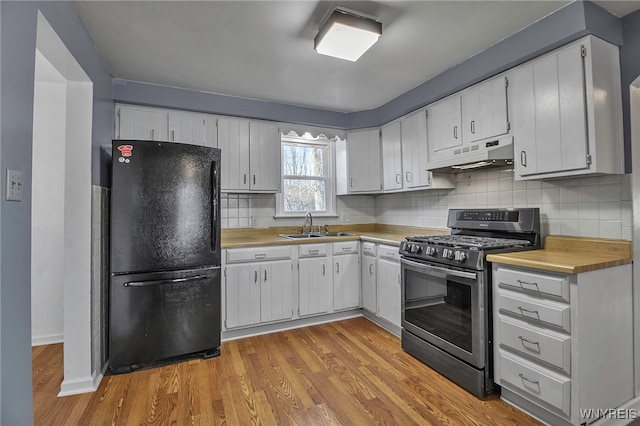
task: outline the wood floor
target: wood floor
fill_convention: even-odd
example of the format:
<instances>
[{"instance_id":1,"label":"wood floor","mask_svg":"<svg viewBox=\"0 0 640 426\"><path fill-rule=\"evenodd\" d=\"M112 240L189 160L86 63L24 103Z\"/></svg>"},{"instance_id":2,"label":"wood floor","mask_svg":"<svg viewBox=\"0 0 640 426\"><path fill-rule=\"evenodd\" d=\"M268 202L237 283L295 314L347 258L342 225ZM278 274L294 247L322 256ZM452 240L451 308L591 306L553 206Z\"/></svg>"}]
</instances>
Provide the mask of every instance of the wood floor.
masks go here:
<instances>
[{"instance_id":1,"label":"wood floor","mask_svg":"<svg viewBox=\"0 0 640 426\"><path fill-rule=\"evenodd\" d=\"M399 339L362 317L348 320L231 341L223 342L220 357L204 360L194 360L154 369L116 376L106 376L96 393L57 398L63 373L61 344L35 347L33 353L34 420L36 425L136 425L140 424L209 425L219 424L236 425L373 425L377 424L394 425L517 425L538 424L529 417L501 401L494 395L485 400L479 400L401 350Z\"/></svg>"}]
</instances>

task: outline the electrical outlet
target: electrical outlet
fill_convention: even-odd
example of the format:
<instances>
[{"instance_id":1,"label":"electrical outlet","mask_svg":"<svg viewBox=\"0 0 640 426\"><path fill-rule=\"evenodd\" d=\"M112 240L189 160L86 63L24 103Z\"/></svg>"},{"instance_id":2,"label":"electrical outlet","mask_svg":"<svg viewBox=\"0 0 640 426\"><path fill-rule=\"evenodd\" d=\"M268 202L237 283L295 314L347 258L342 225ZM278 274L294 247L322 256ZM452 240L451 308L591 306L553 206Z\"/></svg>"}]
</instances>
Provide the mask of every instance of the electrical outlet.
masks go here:
<instances>
[{"instance_id":1,"label":"electrical outlet","mask_svg":"<svg viewBox=\"0 0 640 426\"><path fill-rule=\"evenodd\" d=\"M251 216L250 219L250 226L252 227L256 227L258 222L258 220L256 216Z\"/></svg>"},{"instance_id":2,"label":"electrical outlet","mask_svg":"<svg viewBox=\"0 0 640 426\"><path fill-rule=\"evenodd\" d=\"M23 184L22 179L22 172L15 170L6 169L6 184L5 199L8 201L22 201L22 188Z\"/></svg>"},{"instance_id":3,"label":"electrical outlet","mask_svg":"<svg viewBox=\"0 0 640 426\"><path fill-rule=\"evenodd\" d=\"M348 223L350 219L349 215L345 213L344 213L341 215L342 223Z\"/></svg>"}]
</instances>

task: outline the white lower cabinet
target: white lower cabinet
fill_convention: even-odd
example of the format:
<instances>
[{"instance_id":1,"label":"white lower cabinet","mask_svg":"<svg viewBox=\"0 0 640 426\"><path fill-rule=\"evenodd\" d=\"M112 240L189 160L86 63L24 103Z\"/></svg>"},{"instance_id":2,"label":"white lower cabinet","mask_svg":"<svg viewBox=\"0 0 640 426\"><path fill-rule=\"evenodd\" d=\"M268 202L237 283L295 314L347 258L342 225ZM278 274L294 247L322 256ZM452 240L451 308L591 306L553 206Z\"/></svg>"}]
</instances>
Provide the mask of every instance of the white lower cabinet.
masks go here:
<instances>
[{"instance_id":1,"label":"white lower cabinet","mask_svg":"<svg viewBox=\"0 0 640 426\"><path fill-rule=\"evenodd\" d=\"M378 247L377 274L377 287L378 315L384 319L399 327L401 324L401 288L399 254L397 247L381 245Z\"/></svg>"},{"instance_id":2,"label":"white lower cabinet","mask_svg":"<svg viewBox=\"0 0 640 426\"><path fill-rule=\"evenodd\" d=\"M376 243L364 242L362 245L361 270L361 292L362 308L374 314L377 314L377 284L376 261Z\"/></svg>"},{"instance_id":3,"label":"white lower cabinet","mask_svg":"<svg viewBox=\"0 0 640 426\"><path fill-rule=\"evenodd\" d=\"M330 253L326 252L328 244L299 245L298 281L299 285L298 302L298 315L303 316L330 313L332 306L333 292L333 288L332 284L333 278Z\"/></svg>"},{"instance_id":4,"label":"white lower cabinet","mask_svg":"<svg viewBox=\"0 0 640 426\"><path fill-rule=\"evenodd\" d=\"M293 315L293 265L290 246L270 247L243 249L230 249L226 251L225 282L225 329L249 326L276 321L291 319ZM258 258L259 262L249 261Z\"/></svg>"},{"instance_id":5,"label":"white lower cabinet","mask_svg":"<svg viewBox=\"0 0 640 426\"><path fill-rule=\"evenodd\" d=\"M631 264L571 275L493 263L493 286L494 381L502 388L502 398L551 424L587 424L596 420L595 413L617 408L633 397L633 374L632 297Z\"/></svg>"},{"instance_id":6,"label":"white lower cabinet","mask_svg":"<svg viewBox=\"0 0 640 426\"><path fill-rule=\"evenodd\" d=\"M359 241L349 241L347 242L339 242L333 243L333 307L335 311L356 308L360 306L360 266Z\"/></svg>"}]
</instances>

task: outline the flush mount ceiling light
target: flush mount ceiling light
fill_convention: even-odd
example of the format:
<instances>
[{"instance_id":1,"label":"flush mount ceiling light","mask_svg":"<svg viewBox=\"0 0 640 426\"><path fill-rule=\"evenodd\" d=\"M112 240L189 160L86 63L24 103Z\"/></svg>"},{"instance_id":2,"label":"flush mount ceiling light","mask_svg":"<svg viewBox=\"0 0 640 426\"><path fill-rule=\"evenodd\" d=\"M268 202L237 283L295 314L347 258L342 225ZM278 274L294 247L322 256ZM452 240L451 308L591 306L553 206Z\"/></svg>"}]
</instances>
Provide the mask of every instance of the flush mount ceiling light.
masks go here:
<instances>
[{"instance_id":1,"label":"flush mount ceiling light","mask_svg":"<svg viewBox=\"0 0 640 426\"><path fill-rule=\"evenodd\" d=\"M341 9L336 9L331 14L328 19L321 28L314 40L314 47L317 52L321 54L351 61L355 61L361 57L378 39L382 33L382 24L372 19Z\"/></svg>"}]
</instances>

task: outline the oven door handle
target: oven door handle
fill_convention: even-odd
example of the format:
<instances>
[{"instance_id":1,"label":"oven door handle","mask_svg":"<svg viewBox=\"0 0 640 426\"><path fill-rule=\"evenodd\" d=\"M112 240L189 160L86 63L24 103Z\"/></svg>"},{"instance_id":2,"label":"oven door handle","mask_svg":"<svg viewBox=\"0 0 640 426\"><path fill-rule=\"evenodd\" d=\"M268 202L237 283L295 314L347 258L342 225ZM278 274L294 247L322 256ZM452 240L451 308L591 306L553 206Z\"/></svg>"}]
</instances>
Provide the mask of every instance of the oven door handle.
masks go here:
<instances>
[{"instance_id":1,"label":"oven door handle","mask_svg":"<svg viewBox=\"0 0 640 426\"><path fill-rule=\"evenodd\" d=\"M405 259L401 259L401 262L407 265L417 267L426 270L434 271L443 273L447 275L461 278L472 279L476 279L477 275L476 273L465 272L444 268L433 266L429 264L426 264Z\"/></svg>"}]
</instances>

